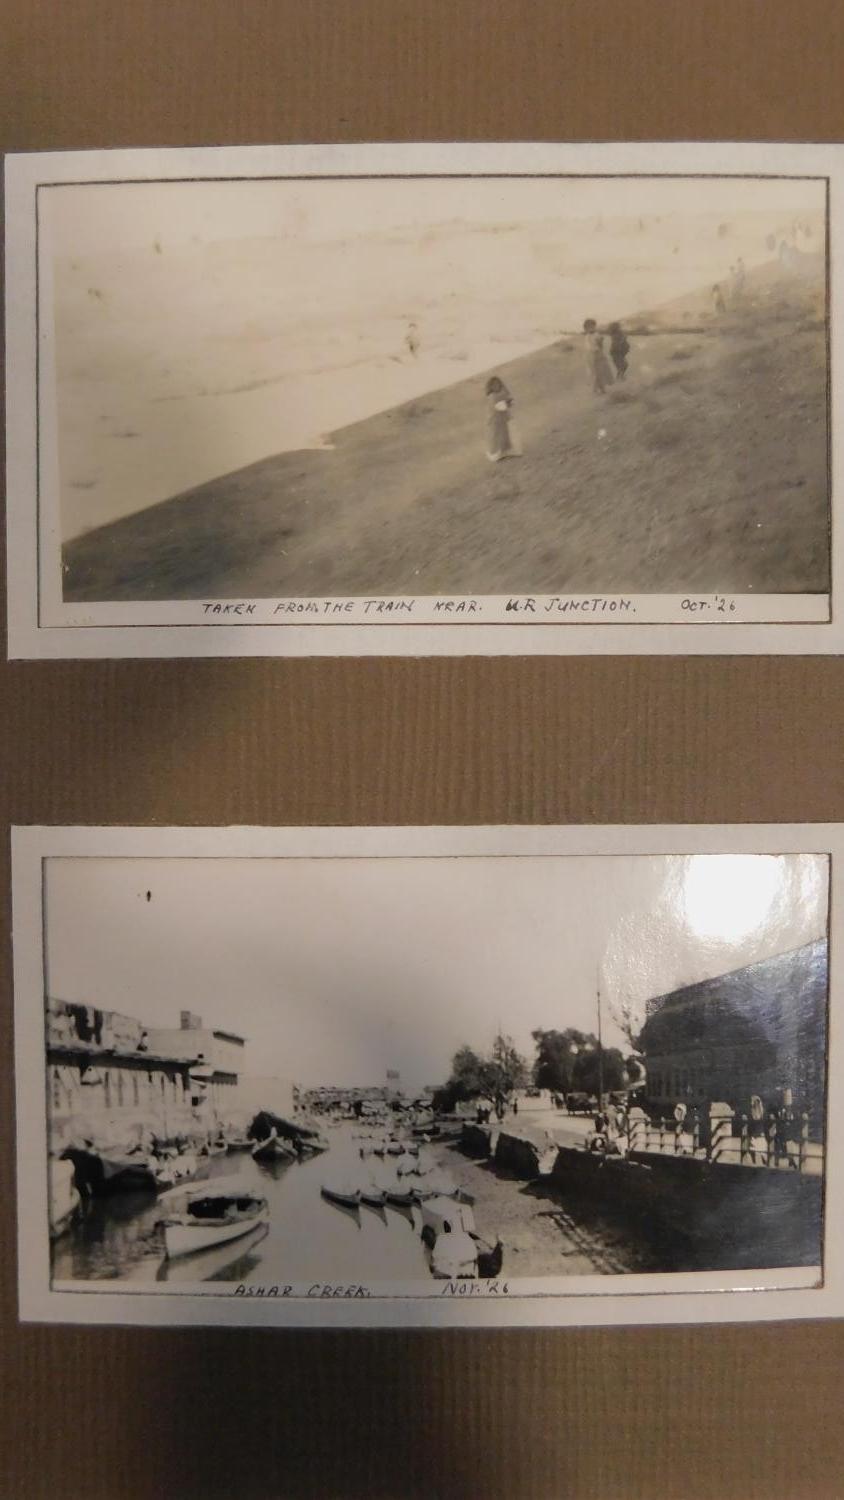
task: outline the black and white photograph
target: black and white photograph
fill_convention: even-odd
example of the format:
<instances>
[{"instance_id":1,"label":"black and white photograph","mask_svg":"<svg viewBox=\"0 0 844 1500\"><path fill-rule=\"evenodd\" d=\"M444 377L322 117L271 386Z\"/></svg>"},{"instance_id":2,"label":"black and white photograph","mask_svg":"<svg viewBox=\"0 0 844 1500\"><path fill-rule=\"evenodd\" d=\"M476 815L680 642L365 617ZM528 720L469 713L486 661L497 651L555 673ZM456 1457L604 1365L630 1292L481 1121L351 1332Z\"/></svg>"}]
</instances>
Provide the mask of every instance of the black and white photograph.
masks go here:
<instances>
[{"instance_id":1,"label":"black and white photograph","mask_svg":"<svg viewBox=\"0 0 844 1500\"><path fill-rule=\"evenodd\" d=\"M470 830L322 831L254 839L225 832L162 834L120 837L121 830L82 831L85 852L73 853L74 830L19 830L15 947L27 953L18 915L28 873L44 883L41 993L17 992L20 1191L41 1206L21 1216L21 1267L42 1265L46 1292L84 1318L93 1293L120 1294L142 1320L156 1300L165 1319L177 1293L204 1294L231 1319L258 1299L291 1310L323 1301L399 1305L556 1302L552 1321L577 1320L579 1303L652 1293L669 1319L671 1294L759 1292L757 1297L823 1289L828 1067L830 851L770 852L773 840L698 830L650 840L643 830Z\"/></svg>"},{"instance_id":2,"label":"black and white photograph","mask_svg":"<svg viewBox=\"0 0 844 1500\"><path fill-rule=\"evenodd\" d=\"M577 651L611 639L629 650L666 649L750 649L777 626L811 649L831 622L831 163L831 148L629 147L501 147L457 148L325 148L313 151L78 154L33 184L39 158L11 160L10 200L33 208L29 245L13 212L9 231L13 278L28 270L37 408L37 494L13 484L13 557L17 525L40 529L38 623L42 628L192 627L200 650L342 651L349 632L365 651L481 649ZM15 303L11 350L27 348L22 304ZM10 357L12 380L30 378Z\"/></svg>"}]
</instances>

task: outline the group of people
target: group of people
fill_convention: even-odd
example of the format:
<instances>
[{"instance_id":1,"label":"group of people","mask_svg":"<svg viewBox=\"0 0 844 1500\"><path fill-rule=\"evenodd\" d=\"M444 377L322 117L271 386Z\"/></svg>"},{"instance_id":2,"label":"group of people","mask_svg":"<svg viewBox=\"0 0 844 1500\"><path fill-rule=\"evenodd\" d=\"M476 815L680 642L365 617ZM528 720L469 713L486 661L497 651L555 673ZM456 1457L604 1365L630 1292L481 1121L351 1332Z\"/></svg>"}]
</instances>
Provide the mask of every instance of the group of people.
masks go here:
<instances>
[{"instance_id":1,"label":"group of people","mask_svg":"<svg viewBox=\"0 0 844 1500\"><path fill-rule=\"evenodd\" d=\"M605 335L599 331L596 321L590 318L584 321L583 329L587 369L594 394L603 395L607 387L615 381L624 381L628 371L629 341L620 323L614 322L608 325L607 332L609 336L608 357L604 347Z\"/></svg>"},{"instance_id":2,"label":"group of people","mask_svg":"<svg viewBox=\"0 0 844 1500\"><path fill-rule=\"evenodd\" d=\"M630 343L619 321L609 324L605 334L599 331L596 321L590 318L584 321L583 330L587 371L592 391L602 396L609 385L624 380L628 372ZM499 376L495 375L487 380L485 391L487 406L487 455L491 463L522 455L523 450L514 418L514 398ZM605 349L605 336L609 336L608 353Z\"/></svg>"}]
</instances>

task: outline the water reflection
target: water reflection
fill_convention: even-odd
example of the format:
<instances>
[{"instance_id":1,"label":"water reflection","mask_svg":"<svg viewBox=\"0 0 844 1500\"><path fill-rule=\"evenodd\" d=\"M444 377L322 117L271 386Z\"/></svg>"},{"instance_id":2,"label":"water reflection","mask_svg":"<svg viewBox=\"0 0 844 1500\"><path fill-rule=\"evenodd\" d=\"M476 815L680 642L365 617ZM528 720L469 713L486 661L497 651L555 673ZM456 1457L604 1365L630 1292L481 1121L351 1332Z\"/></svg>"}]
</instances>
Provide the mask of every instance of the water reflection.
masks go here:
<instances>
[{"instance_id":1,"label":"water reflection","mask_svg":"<svg viewBox=\"0 0 844 1500\"><path fill-rule=\"evenodd\" d=\"M330 1151L303 1161L256 1164L248 1153L233 1153L210 1161L210 1176L240 1174L245 1184L259 1188L269 1203L270 1223L229 1244L169 1261L164 1259L163 1237L158 1225L164 1211L161 1201L151 1194L132 1193L92 1201L82 1221L53 1245L53 1275L56 1280L188 1281L211 1280L270 1284L427 1279L430 1273L422 1235L419 1209L394 1204L349 1207L322 1197L323 1182L367 1175L369 1163L360 1159L360 1141L353 1125L332 1131Z\"/></svg>"}]
</instances>

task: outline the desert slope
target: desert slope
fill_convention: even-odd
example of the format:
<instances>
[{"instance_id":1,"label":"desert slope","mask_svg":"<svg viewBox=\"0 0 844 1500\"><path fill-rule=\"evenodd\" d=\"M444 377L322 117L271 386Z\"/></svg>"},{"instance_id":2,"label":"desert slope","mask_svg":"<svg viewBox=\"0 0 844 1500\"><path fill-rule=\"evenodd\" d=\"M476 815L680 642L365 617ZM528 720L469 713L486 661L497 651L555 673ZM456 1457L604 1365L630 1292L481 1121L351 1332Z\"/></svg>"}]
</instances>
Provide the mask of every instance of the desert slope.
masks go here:
<instances>
[{"instance_id":1,"label":"desert slope","mask_svg":"<svg viewBox=\"0 0 844 1500\"><path fill-rule=\"evenodd\" d=\"M826 347L820 288L811 277L780 279L773 271L753 282L739 307L721 321L678 306L633 334L630 376L601 399L590 392L578 340L568 338L498 368L515 397L525 456L493 466L485 459L483 373L333 433L333 449L284 452L77 538L64 548L65 599L79 601L228 597L620 591L816 592L829 587Z\"/></svg>"}]
</instances>

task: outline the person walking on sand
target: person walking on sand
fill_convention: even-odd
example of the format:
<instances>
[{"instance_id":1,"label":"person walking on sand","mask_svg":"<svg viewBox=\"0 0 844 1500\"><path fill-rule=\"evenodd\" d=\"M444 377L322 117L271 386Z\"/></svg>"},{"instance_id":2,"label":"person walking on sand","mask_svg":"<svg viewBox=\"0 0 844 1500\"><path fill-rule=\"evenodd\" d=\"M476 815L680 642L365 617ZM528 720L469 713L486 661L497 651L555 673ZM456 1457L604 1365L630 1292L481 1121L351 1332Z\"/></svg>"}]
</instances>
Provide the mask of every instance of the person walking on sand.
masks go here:
<instances>
[{"instance_id":1,"label":"person walking on sand","mask_svg":"<svg viewBox=\"0 0 844 1500\"><path fill-rule=\"evenodd\" d=\"M720 284L715 284L712 288L712 298L713 310L716 316L723 316L726 312L726 307L722 290Z\"/></svg>"},{"instance_id":2,"label":"person walking on sand","mask_svg":"<svg viewBox=\"0 0 844 1500\"><path fill-rule=\"evenodd\" d=\"M620 323L614 322L609 325L608 331L610 336L610 355L616 374L616 380L624 380L628 369L629 342Z\"/></svg>"},{"instance_id":3,"label":"person walking on sand","mask_svg":"<svg viewBox=\"0 0 844 1500\"><path fill-rule=\"evenodd\" d=\"M414 358L418 355L419 347L419 339L417 325L414 323L410 323L405 338L405 345L410 355Z\"/></svg>"},{"instance_id":4,"label":"person walking on sand","mask_svg":"<svg viewBox=\"0 0 844 1500\"><path fill-rule=\"evenodd\" d=\"M521 447L512 417L514 403L511 394L499 377L493 376L486 383L485 392L487 403L487 456L491 462L497 462L504 458L521 456Z\"/></svg>"},{"instance_id":5,"label":"person walking on sand","mask_svg":"<svg viewBox=\"0 0 844 1500\"><path fill-rule=\"evenodd\" d=\"M585 320L583 327L587 368L591 379L593 392L600 395L604 394L607 386L611 384L613 377L609 362L604 352L603 337L598 331L596 321L592 318Z\"/></svg>"}]
</instances>

